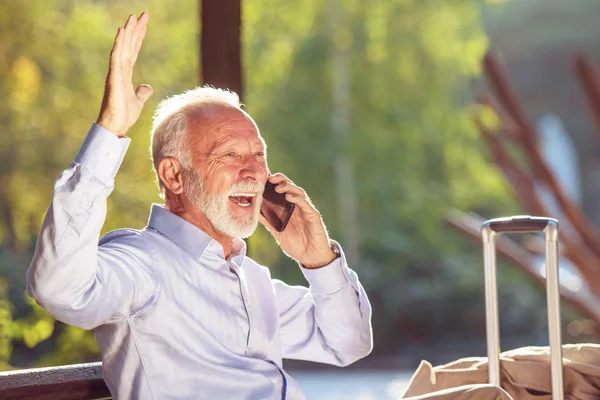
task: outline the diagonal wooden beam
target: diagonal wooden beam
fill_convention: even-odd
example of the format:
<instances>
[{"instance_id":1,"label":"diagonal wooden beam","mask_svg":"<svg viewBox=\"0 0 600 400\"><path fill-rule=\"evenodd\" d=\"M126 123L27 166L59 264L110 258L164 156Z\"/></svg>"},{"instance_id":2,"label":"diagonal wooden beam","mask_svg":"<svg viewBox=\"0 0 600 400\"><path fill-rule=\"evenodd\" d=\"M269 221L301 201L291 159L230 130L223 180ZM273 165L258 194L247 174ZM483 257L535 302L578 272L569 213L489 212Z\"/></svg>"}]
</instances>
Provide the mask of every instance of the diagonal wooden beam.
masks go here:
<instances>
[{"instance_id":1,"label":"diagonal wooden beam","mask_svg":"<svg viewBox=\"0 0 600 400\"><path fill-rule=\"evenodd\" d=\"M587 100L588 109L592 117L592 122L594 125L596 133L600 139L600 80L590 59L585 54L580 54L576 56L575 65L576 73Z\"/></svg>"},{"instance_id":2,"label":"diagonal wooden beam","mask_svg":"<svg viewBox=\"0 0 600 400\"><path fill-rule=\"evenodd\" d=\"M524 209L529 210L535 208L535 203L540 203L537 199L537 194L533 190L533 179L514 162L509 157L497 134L490 132L479 119L475 119L475 123L484 139L492 158L512 187L517 199L521 204Z\"/></svg>"},{"instance_id":3,"label":"diagonal wooden beam","mask_svg":"<svg viewBox=\"0 0 600 400\"><path fill-rule=\"evenodd\" d=\"M520 142L520 137L522 133L519 127L510 116L510 115L505 112L500 105L496 102L494 98L486 93L480 93L477 97L477 102L481 105L489 108L494 111L499 118L502 129L507 135L507 137L516 142Z\"/></svg>"},{"instance_id":4,"label":"diagonal wooden beam","mask_svg":"<svg viewBox=\"0 0 600 400\"><path fill-rule=\"evenodd\" d=\"M499 64L488 51L483 61L485 73L498 97L500 104L515 122L522 132L521 143L533 173L541 182L549 188L562 210L564 215L569 221L581 239L595 256L600 260L600 235L593 225L588 223L586 218L580 208L567 197L541 156L537 147L535 137L535 132L527 120L525 113L517 98L516 94L509 81Z\"/></svg>"},{"instance_id":5,"label":"diagonal wooden beam","mask_svg":"<svg viewBox=\"0 0 600 400\"><path fill-rule=\"evenodd\" d=\"M547 208L540 200L531 177L512 160L497 134L491 132L476 117L475 121L489 149L493 159L510 184L517 199L525 210L532 215L549 215ZM581 274L590 285L591 290L600 297L600 286L594 283L600 281L600 269L598 269L598 259L580 242L570 226L566 224L567 229L561 228L559 235L562 246L565 250L565 256L574 263Z\"/></svg>"}]
</instances>

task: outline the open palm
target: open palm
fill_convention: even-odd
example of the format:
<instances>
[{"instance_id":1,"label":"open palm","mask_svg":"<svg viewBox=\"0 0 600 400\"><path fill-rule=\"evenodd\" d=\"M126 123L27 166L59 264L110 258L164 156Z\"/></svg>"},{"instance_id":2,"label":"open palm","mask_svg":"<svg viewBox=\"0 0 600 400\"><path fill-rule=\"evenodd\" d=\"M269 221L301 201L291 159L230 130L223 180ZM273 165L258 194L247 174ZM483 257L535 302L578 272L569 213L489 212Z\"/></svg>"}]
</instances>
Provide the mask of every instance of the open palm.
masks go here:
<instances>
[{"instance_id":1,"label":"open palm","mask_svg":"<svg viewBox=\"0 0 600 400\"><path fill-rule=\"evenodd\" d=\"M98 120L98 124L120 137L124 136L128 130L138 119L145 103L152 93L152 88L147 85L139 85L135 90L132 83L133 69L146 34L146 30L149 17L147 13L142 13L138 19L135 15L130 15L124 27L119 27L110 56L109 68L101 110Z\"/></svg>"}]
</instances>

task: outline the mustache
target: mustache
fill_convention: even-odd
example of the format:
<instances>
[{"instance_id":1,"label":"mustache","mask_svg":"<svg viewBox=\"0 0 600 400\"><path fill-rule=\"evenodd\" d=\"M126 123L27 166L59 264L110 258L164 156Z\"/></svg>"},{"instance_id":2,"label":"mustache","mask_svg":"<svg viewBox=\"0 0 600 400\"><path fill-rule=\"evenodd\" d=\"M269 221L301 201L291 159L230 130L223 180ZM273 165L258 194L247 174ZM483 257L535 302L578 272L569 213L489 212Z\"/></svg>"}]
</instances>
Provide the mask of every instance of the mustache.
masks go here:
<instances>
[{"instance_id":1,"label":"mustache","mask_svg":"<svg viewBox=\"0 0 600 400\"><path fill-rule=\"evenodd\" d=\"M256 193L261 196L264 191L265 186L259 182L247 181L241 181L233 184L227 191L228 196L234 193L245 192L254 192Z\"/></svg>"},{"instance_id":2,"label":"mustache","mask_svg":"<svg viewBox=\"0 0 600 400\"><path fill-rule=\"evenodd\" d=\"M258 182L246 180L235 183L229 188L220 194L229 196L237 192L248 192L257 193L257 195L262 195L266 186ZM184 183L187 182L188 190L190 185L192 188L197 187L200 191L200 193L204 193L205 182L196 170L192 168L188 169L183 169L183 175Z\"/></svg>"}]
</instances>

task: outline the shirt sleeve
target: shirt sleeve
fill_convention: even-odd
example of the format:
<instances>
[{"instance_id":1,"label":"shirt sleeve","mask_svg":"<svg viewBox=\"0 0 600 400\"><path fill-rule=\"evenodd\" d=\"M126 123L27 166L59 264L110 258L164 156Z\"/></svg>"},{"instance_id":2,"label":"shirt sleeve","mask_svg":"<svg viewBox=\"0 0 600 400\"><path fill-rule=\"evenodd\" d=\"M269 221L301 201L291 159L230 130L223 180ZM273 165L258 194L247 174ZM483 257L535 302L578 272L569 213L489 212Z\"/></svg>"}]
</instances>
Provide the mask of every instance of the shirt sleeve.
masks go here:
<instances>
[{"instance_id":1,"label":"shirt sleeve","mask_svg":"<svg viewBox=\"0 0 600 400\"><path fill-rule=\"evenodd\" d=\"M348 268L344 254L338 244L334 243L340 251L340 256L329 265L316 269L301 268L305 277L310 284L310 288L288 285L278 280L273 280L280 317L280 327L283 358L313 361L341 366L345 366L366 356L372 351L373 343L371 321L371 307L366 294L355 272Z\"/></svg>"},{"instance_id":2,"label":"shirt sleeve","mask_svg":"<svg viewBox=\"0 0 600 400\"><path fill-rule=\"evenodd\" d=\"M66 323L88 329L128 315L152 296L156 286L152 277L152 253L143 240L139 240L139 232L131 230L115 235L108 235L99 247L99 236L106 217L107 199L114 186L114 178L130 143L129 138L120 138L94 123L70 167L62 172L55 183L52 199L43 222L32 261L27 273L27 291L40 305L56 318Z\"/></svg>"}]
</instances>

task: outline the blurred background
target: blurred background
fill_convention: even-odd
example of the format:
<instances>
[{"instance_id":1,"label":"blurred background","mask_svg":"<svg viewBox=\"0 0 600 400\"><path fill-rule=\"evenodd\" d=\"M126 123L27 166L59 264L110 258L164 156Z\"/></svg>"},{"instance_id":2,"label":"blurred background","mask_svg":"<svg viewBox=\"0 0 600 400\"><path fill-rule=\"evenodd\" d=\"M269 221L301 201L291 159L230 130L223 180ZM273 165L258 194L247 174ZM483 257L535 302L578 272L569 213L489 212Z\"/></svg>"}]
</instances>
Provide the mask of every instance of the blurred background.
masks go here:
<instances>
[{"instance_id":1,"label":"blurred background","mask_svg":"<svg viewBox=\"0 0 600 400\"><path fill-rule=\"evenodd\" d=\"M302 383L309 399L383 399L397 397L422 358L438 365L465 356L485 356L485 322L482 247L448 221L449 215L474 224L473 213L483 218L530 213L473 121L477 117L499 132L510 132L492 107L477 105L476 95L490 91L481 62L490 48L507 73L533 129L540 151L560 185L592 230L600 224L600 151L586 97L577 80L573 57L584 52L592 62L600 63L600 3L596 0L368 0L254 0L241 2L241 56L243 100L269 146L270 170L283 172L304 187L323 216L332 237L341 242L373 305L374 353L347 369L290 361L285 366ZM116 30L129 14L147 11L151 17L147 37L137 64L133 82L151 84L155 90L136 126L128 134L133 141L115 183L103 232L122 227L144 228L152 202L160 202L148 152L152 112L160 99L202 84L201 29L200 0L2 0L0 10L0 370L81 363L100 360L93 334L59 323L34 304L25 292L25 275L56 177L71 161L99 110L109 53ZM502 349L548 344L544 290L535 280L536 243L522 238L515 242L530 267L501 262L499 272ZM576 282L569 290L586 294L563 304L563 342L597 342L596 296L580 265L567 258L564 282ZM273 276L294 284L305 284L298 267L284 256L262 226L249 240L250 256L271 269ZM536 191L554 217L563 215L551 193L541 185ZM516 144L506 151L526 164Z\"/></svg>"}]
</instances>

